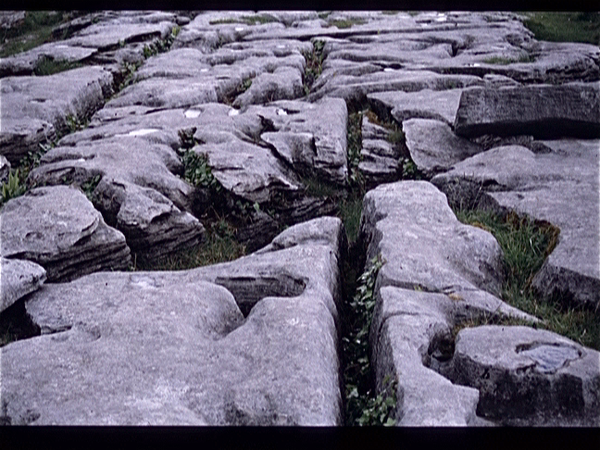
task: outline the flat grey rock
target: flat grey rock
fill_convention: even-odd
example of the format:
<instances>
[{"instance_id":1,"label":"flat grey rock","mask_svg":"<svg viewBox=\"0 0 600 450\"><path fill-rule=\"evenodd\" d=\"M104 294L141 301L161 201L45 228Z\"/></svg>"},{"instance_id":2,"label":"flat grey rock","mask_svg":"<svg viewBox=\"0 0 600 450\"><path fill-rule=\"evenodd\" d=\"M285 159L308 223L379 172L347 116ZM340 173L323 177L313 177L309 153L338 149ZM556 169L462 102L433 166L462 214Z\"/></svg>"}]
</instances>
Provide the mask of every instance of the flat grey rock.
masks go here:
<instances>
[{"instance_id":1,"label":"flat grey rock","mask_svg":"<svg viewBox=\"0 0 600 450\"><path fill-rule=\"evenodd\" d=\"M302 71L291 67L279 67L272 73L262 73L254 79L249 89L235 99L233 106L239 108L251 104L262 104L273 101L298 98L303 95Z\"/></svg>"},{"instance_id":2,"label":"flat grey rock","mask_svg":"<svg viewBox=\"0 0 600 450\"><path fill-rule=\"evenodd\" d=\"M30 151L37 151L40 143L51 137L54 132L63 133L68 130L68 117L79 119L87 118L103 105L105 98L112 94L112 75L100 67L95 66L75 69L44 77L10 77L2 79L1 95L2 99L1 111L3 124L0 134L0 151L12 163L16 163Z\"/></svg>"},{"instance_id":3,"label":"flat grey rock","mask_svg":"<svg viewBox=\"0 0 600 450\"><path fill-rule=\"evenodd\" d=\"M482 151L482 147L454 134L449 125L441 121L428 119L411 119L403 122L402 127L406 140L406 146L410 153L411 158L419 170L430 176L436 173L449 169L455 164Z\"/></svg>"},{"instance_id":4,"label":"flat grey rock","mask_svg":"<svg viewBox=\"0 0 600 450\"><path fill-rule=\"evenodd\" d=\"M95 48L87 48L69 45L59 42L57 43L53 42L44 44L31 50L9 57L0 59L0 77L28 75L33 75L40 62L46 59L58 62L83 62L90 59L97 51Z\"/></svg>"},{"instance_id":5,"label":"flat grey rock","mask_svg":"<svg viewBox=\"0 0 600 450\"><path fill-rule=\"evenodd\" d=\"M478 413L489 419L508 425L533 426L588 426L597 427L600 423L600 354L552 332L517 326L487 326L467 328L460 331L457 337L455 351L452 361L454 382L479 389L480 398Z\"/></svg>"},{"instance_id":6,"label":"flat grey rock","mask_svg":"<svg viewBox=\"0 0 600 450\"><path fill-rule=\"evenodd\" d=\"M126 244L122 233L106 225L102 216L80 190L63 186L33 188L22 196L10 200L3 207L0 214L2 219L1 240L1 255L6 258L28 259L46 268L48 281L67 281L95 271L125 269L130 261L130 251Z\"/></svg>"},{"instance_id":7,"label":"flat grey rock","mask_svg":"<svg viewBox=\"0 0 600 450\"><path fill-rule=\"evenodd\" d=\"M5 310L17 301L27 295L39 289L46 279L46 270L42 267L34 262L23 260L6 258L2 257L0 260L0 312Z\"/></svg>"},{"instance_id":8,"label":"flat grey rock","mask_svg":"<svg viewBox=\"0 0 600 450\"><path fill-rule=\"evenodd\" d=\"M599 214L598 185L598 165L600 146L599 140L556 140L552 141L540 141L548 153L534 153L522 146L506 146L494 148L455 165L453 169L432 179L433 183L449 195L452 202L457 203L464 199L468 204L472 190L482 186L481 201L498 210L514 210L520 214L526 214L538 220L548 221L560 229L558 244L534 279L533 284L546 297L557 291L571 294L576 302L596 306L600 300L600 271L598 243L598 218Z\"/></svg>"},{"instance_id":9,"label":"flat grey rock","mask_svg":"<svg viewBox=\"0 0 600 450\"><path fill-rule=\"evenodd\" d=\"M342 224L338 218L324 218L300 226L297 236L293 227L262 252L225 264L178 272L122 272L94 274L67 284L47 285L28 300L25 308L42 331L42 336L12 343L0 349L3 367L3 421L13 424L118 425L265 425L335 426L341 423L341 402L336 323L336 305L339 299L339 264ZM251 306L245 318L238 305Z\"/></svg>"},{"instance_id":10,"label":"flat grey rock","mask_svg":"<svg viewBox=\"0 0 600 450\"><path fill-rule=\"evenodd\" d=\"M361 158L358 166L359 170L363 175L367 186L372 187L382 183L396 181L398 180L401 174L401 159L402 155L398 146L389 142L390 130L371 122L368 116L364 115L362 119L361 129L362 135Z\"/></svg>"},{"instance_id":11,"label":"flat grey rock","mask_svg":"<svg viewBox=\"0 0 600 450\"><path fill-rule=\"evenodd\" d=\"M462 90L458 89L451 89L440 91L433 91L429 89L425 89L415 92L404 92L400 91L386 92L380 92L366 95L374 110L384 110L390 114L396 121L401 122L413 118L432 119L445 122L449 125L453 125L455 120L456 115Z\"/></svg>"},{"instance_id":12,"label":"flat grey rock","mask_svg":"<svg viewBox=\"0 0 600 450\"><path fill-rule=\"evenodd\" d=\"M466 89L462 94L454 126L455 132L461 136L472 137L484 134L511 135L527 134L539 138L576 137L585 138L596 138L600 136L600 88L598 83L571 83L560 86L540 85L495 89Z\"/></svg>"},{"instance_id":13,"label":"flat grey rock","mask_svg":"<svg viewBox=\"0 0 600 450\"><path fill-rule=\"evenodd\" d=\"M478 392L454 385L433 369L436 364L432 354L441 341L450 339L450 331L454 325L474 316L500 314L536 321L532 317L506 304L496 297L500 292L502 278L501 271L501 250L492 235L480 229L459 223L446 201L446 197L431 184L423 181L404 181L380 186L366 193L361 220L361 235L367 245L367 261L380 254L384 263L378 274L375 287L377 300L369 337L373 354L373 364L378 388L382 389L386 376L398 381L397 414L400 426L452 426L477 424L476 409Z\"/></svg>"}]
</instances>

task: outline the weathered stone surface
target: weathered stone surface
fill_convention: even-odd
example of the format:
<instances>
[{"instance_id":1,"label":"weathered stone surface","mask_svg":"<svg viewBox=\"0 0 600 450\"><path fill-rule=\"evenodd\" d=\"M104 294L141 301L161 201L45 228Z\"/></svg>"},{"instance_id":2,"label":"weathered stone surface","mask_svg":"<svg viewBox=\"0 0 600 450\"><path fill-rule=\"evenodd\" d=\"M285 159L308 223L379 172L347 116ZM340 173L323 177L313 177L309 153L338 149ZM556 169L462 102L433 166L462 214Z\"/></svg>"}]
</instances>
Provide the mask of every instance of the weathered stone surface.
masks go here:
<instances>
[{"instance_id":1,"label":"weathered stone surface","mask_svg":"<svg viewBox=\"0 0 600 450\"><path fill-rule=\"evenodd\" d=\"M365 182L368 187L372 187L385 182L397 181L401 173L401 157L408 155L403 155L397 145L393 144L389 141L390 131L382 126L372 123L367 115L363 115L361 127L362 136L361 159L359 163L358 168L365 178Z\"/></svg>"},{"instance_id":2,"label":"weathered stone surface","mask_svg":"<svg viewBox=\"0 0 600 450\"><path fill-rule=\"evenodd\" d=\"M0 155L0 184L3 183L8 180L11 167L11 166L8 160L2 155Z\"/></svg>"},{"instance_id":3,"label":"weathered stone surface","mask_svg":"<svg viewBox=\"0 0 600 450\"><path fill-rule=\"evenodd\" d=\"M482 151L482 147L466 139L456 136L451 130L450 126L437 120L423 119L410 119L402 123L402 127L406 140L406 146L410 153L411 158L419 170L429 175L449 169L455 164Z\"/></svg>"},{"instance_id":4,"label":"weathered stone surface","mask_svg":"<svg viewBox=\"0 0 600 450\"><path fill-rule=\"evenodd\" d=\"M196 244L202 239L204 228L200 222L190 214L193 188L176 175L184 169L175 151L165 145L150 143L143 139L128 135L95 141L83 141L73 147L56 147L43 156L41 165L29 175L33 182L53 185L73 182L81 185L97 177L101 178L93 193L94 204L104 215L109 224L123 232L131 249L145 257L159 257Z\"/></svg>"},{"instance_id":5,"label":"weathered stone surface","mask_svg":"<svg viewBox=\"0 0 600 450\"><path fill-rule=\"evenodd\" d=\"M130 252L123 235L118 231L106 225L100 213L94 209L83 193L77 189L63 186L35 188L22 196L8 201L1 210L2 225L1 234L1 255L6 258L29 259L46 268L48 281L67 281L95 271L125 269L130 261Z\"/></svg>"},{"instance_id":6,"label":"weathered stone surface","mask_svg":"<svg viewBox=\"0 0 600 450\"><path fill-rule=\"evenodd\" d=\"M453 368L452 378L455 382L479 389L480 399L477 409L478 414L506 425L547 426L598 426L600 422L600 354L552 332L517 326L485 326L460 330L457 337L455 351L451 364Z\"/></svg>"},{"instance_id":7,"label":"weathered stone surface","mask_svg":"<svg viewBox=\"0 0 600 450\"><path fill-rule=\"evenodd\" d=\"M538 220L544 220L560 228L558 244L534 279L533 284L547 297L556 291L571 294L576 302L596 306L600 300L600 252L598 248L599 225L598 168L600 153L600 142L596 140L557 140L553 141L540 141L546 152L535 154L526 148L518 146L499 147L474 156L454 166L453 170L433 177L432 182L447 194L452 202L456 204L463 201L465 205L481 203L487 207L498 210L514 210L520 214L526 214Z\"/></svg>"},{"instance_id":8,"label":"weathered stone surface","mask_svg":"<svg viewBox=\"0 0 600 450\"><path fill-rule=\"evenodd\" d=\"M341 408L335 305L339 298L339 262L342 225L340 219L324 218L288 230L262 252L225 264L180 272L96 273L67 284L47 285L28 300L25 308L42 330L42 336L12 343L2 348L3 380L2 408L4 421L12 424L219 425L340 425ZM237 305L252 305L246 319Z\"/></svg>"},{"instance_id":9,"label":"weathered stone surface","mask_svg":"<svg viewBox=\"0 0 600 450\"><path fill-rule=\"evenodd\" d=\"M454 126L455 131L458 135L470 137L486 134L509 135L528 134L538 138L574 137L595 138L600 137L600 86L596 83L571 83L560 86L542 85L495 89L466 89L462 94Z\"/></svg>"},{"instance_id":10,"label":"weathered stone surface","mask_svg":"<svg viewBox=\"0 0 600 450\"><path fill-rule=\"evenodd\" d=\"M347 183L348 170L347 165L347 126L348 114L346 105L343 100L335 98L325 98L313 103L309 103L301 101L283 101L275 102L264 108L249 108L247 112L253 112L271 121L275 132L283 133L277 140L273 140L271 135L267 135L266 140L274 145L279 154L284 155L289 152L289 148L302 142L302 149L297 151L304 155L314 155L309 158L315 174L335 183L343 185ZM313 135L313 140L307 139L306 133Z\"/></svg>"},{"instance_id":11,"label":"weathered stone surface","mask_svg":"<svg viewBox=\"0 0 600 450\"><path fill-rule=\"evenodd\" d=\"M20 299L30 293L39 289L46 279L46 270L38 264L29 261L0 257L0 313Z\"/></svg>"},{"instance_id":12,"label":"weathered stone surface","mask_svg":"<svg viewBox=\"0 0 600 450\"><path fill-rule=\"evenodd\" d=\"M33 75L39 64L45 59L57 62L83 62L89 59L97 50L93 48L86 48L68 45L60 43L47 43L28 51L6 58L0 59L0 77L26 75Z\"/></svg>"},{"instance_id":13,"label":"weathered stone surface","mask_svg":"<svg viewBox=\"0 0 600 450\"><path fill-rule=\"evenodd\" d=\"M415 92L404 92L400 91L384 92L375 93L366 95L373 109L378 112L385 111L400 123L405 120L414 118L431 119L445 122L449 125L453 125L455 120L462 91L461 89L452 89L440 91L433 91L429 89L425 89Z\"/></svg>"},{"instance_id":14,"label":"weathered stone surface","mask_svg":"<svg viewBox=\"0 0 600 450\"><path fill-rule=\"evenodd\" d=\"M11 77L3 79L1 89L2 103L1 107L2 127L0 134L0 151L11 163L16 163L30 151L39 150L38 144L51 137L55 130L62 133L68 130L68 116L79 120L88 117L103 105L104 99L112 93L112 75L99 67L84 67L45 77Z\"/></svg>"},{"instance_id":15,"label":"weathered stone surface","mask_svg":"<svg viewBox=\"0 0 600 450\"><path fill-rule=\"evenodd\" d=\"M371 345L378 389L382 389L388 376L398 382L396 412L400 425L418 426L473 425L481 423L475 415L478 395L474 390L456 386L428 367L439 365L435 352L442 341L450 339L450 331L454 325L465 319L482 314L498 314L521 317L532 321L532 317L504 303L492 294L499 295L501 283L501 250L492 235L482 230L459 223L449 207L443 194L429 183L421 181L405 181L380 186L365 195L361 220L361 233L367 244L367 261L380 254L384 263L377 276L376 287L377 303L369 337Z\"/></svg>"},{"instance_id":16,"label":"weathered stone surface","mask_svg":"<svg viewBox=\"0 0 600 450\"><path fill-rule=\"evenodd\" d=\"M235 99L233 105L239 108L251 104L260 104L285 99L294 99L303 96L302 71L291 67L279 67L272 73L263 73L257 76L253 81L249 89Z\"/></svg>"}]
</instances>

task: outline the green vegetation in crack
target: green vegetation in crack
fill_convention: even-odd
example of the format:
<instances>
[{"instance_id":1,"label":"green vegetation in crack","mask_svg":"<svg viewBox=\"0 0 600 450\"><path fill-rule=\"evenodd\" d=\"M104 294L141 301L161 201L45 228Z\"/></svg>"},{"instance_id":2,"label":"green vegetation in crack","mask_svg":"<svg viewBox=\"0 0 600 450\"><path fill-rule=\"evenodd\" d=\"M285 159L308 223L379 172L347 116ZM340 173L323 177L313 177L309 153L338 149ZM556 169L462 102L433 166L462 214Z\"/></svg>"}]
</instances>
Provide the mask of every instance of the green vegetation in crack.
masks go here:
<instances>
[{"instance_id":1,"label":"green vegetation in crack","mask_svg":"<svg viewBox=\"0 0 600 450\"><path fill-rule=\"evenodd\" d=\"M404 180L420 180L425 178L423 173L419 169L411 158L410 153L406 145L406 139L400 125L394 120L390 118L386 119L382 118L371 110L366 110L364 113L368 118L370 122L387 130L388 132L386 139L400 154L399 164L400 172L399 179Z\"/></svg>"},{"instance_id":2,"label":"green vegetation in crack","mask_svg":"<svg viewBox=\"0 0 600 450\"><path fill-rule=\"evenodd\" d=\"M529 54L525 53L520 56L521 57L515 58L509 58L496 56L485 59L482 62L484 63L498 65L506 65L516 63L531 63L535 61L535 57Z\"/></svg>"},{"instance_id":3,"label":"green vegetation in crack","mask_svg":"<svg viewBox=\"0 0 600 450\"><path fill-rule=\"evenodd\" d=\"M477 210L455 210L455 214L461 222L479 227L493 234L503 251L506 277L502 290L502 298L505 302L541 319L541 323L529 326L546 329L565 336L585 346L600 350L600 312L590 310L581 306L576 306L563 295L557 294L544 300L531 285L531 281L558 242L559 229L546 222L536 221L525 216L519 216L513 212L501 215L492 212Z\"/></svg>"},{"instance_id":4,"label":"green vegetation in crack","mask_svg":"<svg viewBox=\"0 0 600 450\"><path fill-rule=\"evenodd\" d=\"M393 426L396 422L395 416L396 404L396 382L387 378L384 382L384 391L376 395L376 390L370 363L369 350L369 332L376 301L375 296L375 284L378 273L384 262L380 254L370 261L369 266L359 278L356 291L346 308L344 318L342 344L344 359L344 386L346 415L345 419L346 425L376 425Z\"/></svg>"},{"instance_id":5,"label":"green vegetation in crack","mask_svg":"<svg viewBox=\"0 0 600 450\"><path fill-rule=\"evenodd\" d=\"M143 55L146 59L152 56L168 51L172 45L180 31L180 27L176 26L172 28L171 32L168 36L163 39L158 39L149 44L144 45L143 50ZM124 46L124 43L121 45Z\"/></svg>"},{"instance_id":6,"label":"green vegetation in crack","mask_svg":"<svg viewBox=\"0 0 600 450\"><path fill-rule=\"evenodd\" d=\"M38 150L29 152L20 162L18 166L11 168L9 175L8 180L0 186L0 207L6 202L11 199L22 195L29 190L35 187L37 187L28 181L28 176L32 170L39 166L42 156L52 148L56 146L58 138L51 142L40 143Z\"/></svg>"},{"instance_id":7,"label":"green vegetation in crack","mask_svg":"<svg viewBox=\"0 0 600 450\"><path fill-rule=\"evenodd\" d=\"M237 85L235 89L224 96L222 102L230 106L231 106L237 97L247 91L251 86L253 82L253 77L248 77L243 80Z\"/></svg>"},{"instance_id":8,"label":"green vegetation in crack","mask_svg":"<svg viewBox=\"0 0 600 450\"><path fill-rule=\"evenodd\" d=\"M587 43L595 45L600 45L600 12L594 11L588 12L537 12L525 13L524 25L533 32L537 40L560 42L576 42Z\"/></svg>"},{"instance_id":9,"label":"green vegetation in crack","mask_svg":"<svg viewBox=\"0 0 600 450\"><path fill-rule=\"evenodd\" d=\"M44 56L37 61L34 71L35 76L46 76L65 71L74 69L83 66L81 62L62 60L55 60L49 57Z\"/></svg>"},{"instance_id":10,"label":"green vegetation in crack","mask_svg":"<svg viewBox=\"0 0 600 450\"><path fill-rule=\"evenodd\" d=\"M338 28L339 29L346 29L350 28L354 25L361 25L366 23L366 20L358 18L353 18L349 19L345 19L329 21L329 24L334 26Z\"/></svg>"},{"instance_id":11,"label":"green vegetation in crack","mask_svg":"<svg viewBox=\"0 0 600 450\"><path fill-rule=\"evenodd\" d=\"M306 62L305 67L305 71L303 77L303 86L305 94L308 96L313 85L317 78L321 75L324 56L323 52L325 44L325 42L321 40L313 40L313 49L309 52L302 52Z\"/></svg>"},{"instance_id":12,"label":"green vegetation in crack","mask_svg":"<svg viewBox=\"0 0 600 450\"><path fill-rule=\"evenodd\" d=\"M246 254L246 247L236 240L236 230L224 217L213 222L206 223L206 232L205 237L202 243L194 248L184 250L157 261L136 261L131 269L136 270L185 270L197 267L221 263L237 259Z\"/></svg>"},{"instance_id":13,"label":"green vegetation in crack","mask_svg":"<svg viewBox=\"0 0 600 450\"><path fill-rule=\"evenodd\" d=\"M258 25L267 23L278 22L278 19L272 16L265 14L260 15L250 16L245 16L233 18L226 18L214 20L209 22L210 25L229 24L241 23L248 25Z\"/></svg>"}]
</instances>

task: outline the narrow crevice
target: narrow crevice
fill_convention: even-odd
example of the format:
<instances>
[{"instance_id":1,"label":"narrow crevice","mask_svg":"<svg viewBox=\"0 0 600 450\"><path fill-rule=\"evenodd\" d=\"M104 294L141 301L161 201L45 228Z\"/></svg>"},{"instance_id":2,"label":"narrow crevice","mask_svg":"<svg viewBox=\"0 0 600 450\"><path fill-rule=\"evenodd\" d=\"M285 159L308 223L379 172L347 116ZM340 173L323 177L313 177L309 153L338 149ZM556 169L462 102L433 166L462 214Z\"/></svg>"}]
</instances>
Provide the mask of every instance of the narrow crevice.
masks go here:
<instances>
[{"instance_id":1,"label":"narrow crevice","mask_svg":"<svg viewBox=\"0 0 600 450\"><path fill-rule=\"evenodd\" d=\"M27 313L25 306L25 302L28 297L27 295L0 313L0 348L14 341L28 339L32 337L39 336L41 333L40 327L33 322Z\"/></svg>"}]
</instances>

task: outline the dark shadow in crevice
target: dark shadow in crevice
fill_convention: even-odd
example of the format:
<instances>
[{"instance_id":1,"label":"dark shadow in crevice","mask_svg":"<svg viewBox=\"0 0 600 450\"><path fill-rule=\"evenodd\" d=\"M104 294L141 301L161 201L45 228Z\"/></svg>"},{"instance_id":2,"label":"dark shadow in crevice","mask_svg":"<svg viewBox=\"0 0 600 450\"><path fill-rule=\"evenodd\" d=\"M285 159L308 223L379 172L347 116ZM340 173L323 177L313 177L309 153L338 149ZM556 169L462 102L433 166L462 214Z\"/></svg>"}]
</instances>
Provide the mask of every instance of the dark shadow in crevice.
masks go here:
<instances>
[{"instance_id":1,"label":"dark shadow in crevice","mask_svg":"<svg viewBox=\"0 0 600 450\"><path fill-rule=\"evenodd\" d=\"M40 335L42 330L34 323L26 312L25 303L25 297L19 300L5 310L0 313L0 347L4 346L12 342L26 339Z\"/></svg>"}]
</instances>

